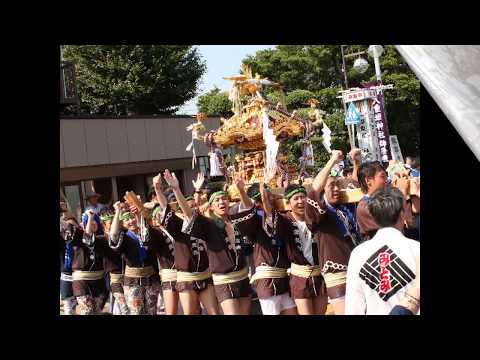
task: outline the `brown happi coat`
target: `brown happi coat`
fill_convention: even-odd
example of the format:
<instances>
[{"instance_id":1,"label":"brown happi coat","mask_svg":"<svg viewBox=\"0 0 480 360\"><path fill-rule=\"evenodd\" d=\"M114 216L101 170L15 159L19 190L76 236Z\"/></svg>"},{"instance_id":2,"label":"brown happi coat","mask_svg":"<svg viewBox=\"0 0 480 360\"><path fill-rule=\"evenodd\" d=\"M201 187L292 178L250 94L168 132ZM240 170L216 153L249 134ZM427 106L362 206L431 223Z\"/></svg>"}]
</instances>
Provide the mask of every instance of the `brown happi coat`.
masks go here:
<instances>
[{"instance_id":1,"label":"brown happi coat","mask_svg":"<svg viewBox=\"0 0 480 360\"><path fill-rule=\"evenodd\" d=\"M232 222L238 229L243 236L247 236L253 243L253 257L255 267L265 265L280 268L288 269L290 265L285 244L277 243L273 237L273 231L266 223L266 218L262 210L254 206L252 209L242 212L232 216ZM289 277L278 279L258 279L255 284L257 294L260 299L265 299L286 293L290 291L289 284Z\"/></svg>"},{"instance_id":2,"label":"brown happi coat","mask_svg":"<svg viewBox=\"0 0 480 360\"><path fill-rule=\"evenodd\" d=\"M174 253L174 266L178 271L189 272L204 272L209 270L207 247L205 240L199 238L195 236L181 232L184 220L175 214L174 210L168 205L164 216L162 216L161 222L162 226L166 229L175 240ZM200 291L204 290L209 284L213 284L211 277L207 279L193 282L177 282L176 289L180 292L189 290Z\"/></svg>"},{"instance_id":3,"label":"brown happi coat","mask_svg":"<svg viewBox=\"0 0 480 360\"><path fill-rule=\"evenodd\" d=\"M159 265L163 269L175 269L175 238L173 241L167 236L166 231L173 236L169 230L172 230L169 224L169 219L168 206L166 216L163 217L160 228L147 225L148 235L152 245L152 248L157 257ZM161 281L162 290L176 290L176 281Z\"/></svg>"},{"instance_id":4,"label":"brown happi coat","mask_svg":"<svg viewBox=\"0 0 480 360\"><path fill-rule=\"evenodd\" d=\"M274 233L278 235L285 243L288 259L290 263L294 263L298 265L319 265L318 250L318 245L314 239L312 246L312 255L314 263L310 264L303 254L302 244L300 240L299 231L296 221L290 213L282 214L274 210L272 215L273 217L273 224L277 223ZM303 299L316 297L324 294L325 290L322 276L316 276L307 278L291 275L289 283L292 297L295 299Z\"/></svg>"},{"instance_id":5,"label":"brown happi coat","mask_svg":"<svg viewBox=\"0 0 480 360\"><path fill-rule=\"evenodd\" d=\"M330 213L326 211L327 207L324 198L324 192L318 192L312 191L308 193L308 199L306 209L306 214L307 222L318 244L319 265L322 266L322 275L346 272L350 254L354 247L354 242L350 236L344 236L338 226L335 217ZM333 299L345 296L346 284L344 283L333 287L328 287L327 291L329 298Z\"/></svg>"},{"instance_id":6,"label":"brown happi coat","mask_svg":"<svg viewBox=\"0 0 480 360\"><path fill-rule=\"evenodd\" d=\"M124 286L136 286L134 285L150 286L156 282L159 282L157 259L153 248L152 247L152 243L148 238L148 230L147 232L145 247L147 256L143 262L141 261L140 254L140 248L138 243L134 238L130 237L125 229L121 229L116 237L109 236L109 244L113 250L121 254L126 266L139 268L143 267L152 266L156 273L148 277L136 278L132 278L124 275Z\"/></svg>"},{"instance_id":7,"label":"brown happi coat","mask_svg":"<svg viewBox=\"0 0 480 360\"><path fill-rule=\"evenodd\" d=\"M195 211L192 218L184 222L182 232L193 237L203 240L207 245L207 250L210 272L220 274L226 274L232 272L241 270L247 266L246 258L241 245L243 240L238 229L234 229L234 244L231 244L221 222L217 220L218 224L213 220L202 215ZM248 297L252 293L248 278L234 283L219 285L215 285L215 292L219 302L232 298Z\"/></svg>"},{"instance_id":8,"label":"brown happi coat","mask_svg":"<svg viewBox=\"0 0 480 360\"><path fill-rule=\"evenodd\" d=\"M117 252L113 251L113 249L109 248L109 252L107 256L104 256L104 271L113 274L123 274L124 270L124 262L122 256ZM123 293L123 280L121 283L115 282L110 284L112 293Z\"/></svg>"},{"instance_id":9,"label":"brown happi coat","mask_svg":"<svg viewBox=\"0 0 480 360\"><path fill-rule=\"evenodd\" d=\"M82 233L82 239L73 244L74 254L72 265L72 271L104 271L104 258L112 253L105 235L89 235L79 228L78 231ZM95 297L104 295L105 296L107 292L105 280L104 278L97 280L73 280L72 284L73 292L75 296L91 295Z\"/></svg>"}]
</instances>

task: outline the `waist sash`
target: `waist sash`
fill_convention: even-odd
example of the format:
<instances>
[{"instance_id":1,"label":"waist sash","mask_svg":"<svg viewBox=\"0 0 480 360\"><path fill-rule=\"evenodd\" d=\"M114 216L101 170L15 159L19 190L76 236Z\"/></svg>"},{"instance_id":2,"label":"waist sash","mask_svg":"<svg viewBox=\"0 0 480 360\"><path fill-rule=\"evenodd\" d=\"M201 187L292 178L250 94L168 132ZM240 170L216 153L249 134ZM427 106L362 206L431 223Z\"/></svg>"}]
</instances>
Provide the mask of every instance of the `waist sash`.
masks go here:
<instances>
[{"instance_id":1,"label":"waist sash","mask_svg":"<svg viewBox=\"0 0 480 360\"><path fill-rule=\"evenodd\" d=\"M161 269L159 273L161 278L161 282L170 282L177 281L177 270L173 269Z\"/></svg>"},{"instance_id":2,"label":"waist sash","mask_svg":"<svg viewBox=\"0 0 480 360\"><path fill-rule=\"evenodd\" d=\"M110 273L110 282L111 284L116 283L122 283L123 281L123 274Z\"/></svg>"},{"instance_id":3,"label":"waist sash","mask_svg":"<svg viewBox=\"0 0 480 360\"><path fill-rule=\"evenodd\" d=\"M340 285L342 285L346 284L346 278L347 274L346 270L341 272L331 273L326 273L323 275L325 282L326 287L329 288Z\"/></svg>"},{"instance_id":4,"label":"waist sash","mask_svg":"<svg viewBox=\"0 0 480 360\"><path fill-rule=\"evenodd\" d=\"M104 273L103 269L98 271L73 271L72 278L74 281L79 280L98 280L103 278L104 277Z\"/></svg>"},{"instance_id":5,"label":"waist sash","mask_svg":"<svg viewBox=\"0 0 480 360\"><path fill-rule=\"evenodd\" d=\"M316 265L313 266L309 265L300 265L293 263L291 263L291 265L290 274L296 276L304 278L319 276L321 275L321 267Z\"/></svg>"},{"instance_id":6,"label":"waist sash","mask_svg":"<svg viewBox=\"0 0 480 360\"><path fill-rule=\"evenodd\" d=\"M255 274L251 277L250 281L251 285L254 281L261 279L266 279L283 278L288 277L287 270L287 269L268 266L266 265L260 265L262 266L257 266L255 269Z\"/></svg>"},{"instance_id":7,"label":"waist sash","mask_svg":"<svg viewBox=\"0 0 480 360\"><path fill-rule=\"evenodd\" d=\"M244 267L243 269L225 274L212 274L212 277L214 285L220 285L232 283L240 281L245 279L248 278L248 267Z\"/></svg>"},{"instance_id":8,"label":"waist sash","mask_svg":"<svg viewBox=\"0 0 480 360\"><path fill-rule=\"evenodd\" d=\"M66 274L62 272L61 275L60 279L64 281L67 281L72 282L73 280L72 275Z\"/></svg>"},{"instance_id":9,"label":"waist sash","mask_svg":"<svg viewBox=\"0 0 480 360\"><path fill-rule=\"evenodd\" d=\"M177 274L177 282L189 282L200 281L205 280L211 277L212 275L209 271L201 272L188 272L178 271Z\"/></svg>"},{"instance_id":10,"label":"waist sash","mask_svg":"<svg viewBox=\"0 0 480 360\"><path fill-rule=\"evenodd\" d=\"M135 267L129 267L128 264L125 268L125 272L124 275L131 278L146 278L151 276L155 274L155 272L152 266L140 267L139 268Z\"/></svg>"}]
</instances>

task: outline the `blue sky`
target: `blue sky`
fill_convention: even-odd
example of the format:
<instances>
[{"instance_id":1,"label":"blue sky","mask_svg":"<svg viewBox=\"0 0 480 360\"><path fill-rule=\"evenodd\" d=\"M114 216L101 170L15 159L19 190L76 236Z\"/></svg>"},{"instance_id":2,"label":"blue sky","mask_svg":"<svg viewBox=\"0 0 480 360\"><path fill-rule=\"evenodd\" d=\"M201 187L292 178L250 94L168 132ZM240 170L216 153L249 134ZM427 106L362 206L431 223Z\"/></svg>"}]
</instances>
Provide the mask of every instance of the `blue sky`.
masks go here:
<instances>
[{"instance_id":1,"label":"blue sky","mask_svg":"<svg viewBox=\"0 0 480 360\"><path fill-rule=\"evenodd\" d=\"M198 93L201 95L209 91L215 86L223 90L228 90L231 85L231 81L223 80L222 77L234 75L239 73L241 62L247 55L254 55L256 51L269 48L274 48L274 45L200 45L198 47L202 57L206 64L207 68L206 72L202 78ZM177 114L196 114L197 110L196 105L197 98L194 98L178 110Z\"/></svg>"}]
</instances>

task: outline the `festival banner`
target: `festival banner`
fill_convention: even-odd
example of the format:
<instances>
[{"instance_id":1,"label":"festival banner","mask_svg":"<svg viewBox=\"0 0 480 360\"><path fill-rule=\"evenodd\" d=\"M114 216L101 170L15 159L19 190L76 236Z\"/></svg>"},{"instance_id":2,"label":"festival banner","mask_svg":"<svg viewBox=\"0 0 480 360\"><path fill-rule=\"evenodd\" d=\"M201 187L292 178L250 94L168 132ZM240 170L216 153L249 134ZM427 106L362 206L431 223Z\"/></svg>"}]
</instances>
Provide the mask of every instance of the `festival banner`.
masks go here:
<instances>
[{"instance_id":1,"label":"festival banner","mask_svg":"<svg viewBox=\"0 0 480 360\"><path fill-rule=\"evenodd\" d=\"M398 140L397 135L390 135L389 140L390 140L391 150L393 151L391 151L393 159L399 162L404 163L403 155L402 154L399 144Z\"/></svg>"},{"instance_id":2,"label":"festival banner","mask_svg":"<svg viewBox=\"0 0 480 360\"><path fill-rule=\"evenodd\" d=\"M386 116L384 98L383 91L375 88L375 87L382 86L382 81L373 81L362 84L363 88L374 90L376 90L376 97L374 97L370 107L372 107L378 143L380 150L381 162L387 162L392 159L389 130Z\"/></svg>"}]
</instances>

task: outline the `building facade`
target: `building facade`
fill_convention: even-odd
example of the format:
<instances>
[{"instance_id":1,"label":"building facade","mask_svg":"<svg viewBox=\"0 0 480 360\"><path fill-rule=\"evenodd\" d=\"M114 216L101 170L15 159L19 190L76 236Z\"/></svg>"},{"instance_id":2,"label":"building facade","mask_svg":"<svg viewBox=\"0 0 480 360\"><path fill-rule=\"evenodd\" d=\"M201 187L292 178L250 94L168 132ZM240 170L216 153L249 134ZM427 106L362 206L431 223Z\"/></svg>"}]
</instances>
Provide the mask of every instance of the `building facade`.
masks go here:
<instances>
[{"instance_id":1,"label":"building facade","mask_svg":"<svg viewBox=\"0 0 480 360\"><path fill-rule=\"evenodd\" d=\"M159 117L155 116L103 117L69 117L63 116L60 120L60 194L67 199L70 208L77 216L83 212L86 205L86 197L93 192L101 194L100 203L109 204L123 199L124 192L134 190L145 202L152 183L152 178L167 168L175 172L183 190L187 194L193 191L192 181L195 177L197 172L201 171L208 175L208 150L205 144L195 141L195 147L197 158L197 166L192 171L192 152L187 152L186 147L191 141L191 134L185 128L196 120L192 117L184 116ZM203 123L208 130L216 129L220 124L220 118L209 118Z\"/></svg>"}]
</instances>

